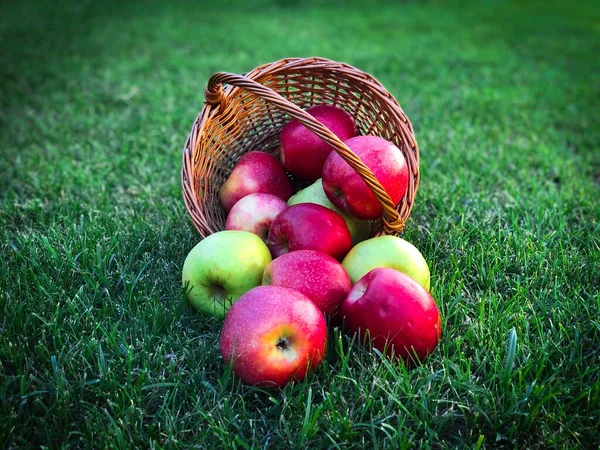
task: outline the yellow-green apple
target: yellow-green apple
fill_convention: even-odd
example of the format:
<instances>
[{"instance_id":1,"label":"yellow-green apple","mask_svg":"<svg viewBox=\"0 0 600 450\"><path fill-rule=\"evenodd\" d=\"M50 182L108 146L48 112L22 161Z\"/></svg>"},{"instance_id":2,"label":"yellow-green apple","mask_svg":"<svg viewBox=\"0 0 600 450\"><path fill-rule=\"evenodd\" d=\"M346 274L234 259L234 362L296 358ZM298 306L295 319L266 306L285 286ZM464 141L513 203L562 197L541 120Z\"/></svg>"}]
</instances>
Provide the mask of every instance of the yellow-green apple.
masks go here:
<instances>
[{"instance_id":1,"label":"yellow-green apple","mask_svg":"<svg viewBox=\"0 0 600 450\"><path fill-rule=\"evenodd\" d=\"M377 267L388 267L405 273L413 278L429 291L430 287L430 272L426 260L416 247L402 238L387 235L371 238L360 243L351 249L342 262L342 263L354 284L368 272Z\"/></svg>"},{"instance_id":2,"label":"yellow-green apple","mask_svg":"<svg viewBox=\"0 0 600 450\"><path fill-rule=\"evenodd\" d=\"M253 233L242 231L222 231L213 234L200 241L189 253L184 262L182 277L187 299L194 308L205 314L222 318L231 304L247 291L261 284L263 271L271 259L269 250L263 241Z\"/></svg>"},{"instance_id":3,"label":"yellow-green apple","mask_svg":"<svg viewBox=\"0 0 600 450\"><path fill-rule=\"evenodd\" d=\"M293 193L290 182L282 166L276 158L266 153L258 151L252 151L244 155L235 166L230 175L220 190L219 197L224 209L228 212L239 200L247 195L254 193L266 193L275 195L286 201Z\"/></svg>"},{"instance_id":4,"label":"yellow-green apple","mask_svg":"<svg viewBox=\"0 0 600 450\"><path fill-rule=\"evenodd\" d=\"M275 217L282 211L287 208L287 203L279 197L271 194L255 193L244 197L233 206L228 215L225 226L226 230L234 230L247 231L255 234L265 241L267 237L270 226Z\"/></svg>"},{"instance_id":5,"label":"yellow-green apple","mask_svg":"<svg viewBox=\"0 0 600 450\"><path fill-rule=\"evenodd\" d=\"M339 261L347 254L351 247L351 236L345 221L339 214L323 206L311 203L302 203L287 208L278 215L274 220L269 231L267 244L274 258L286 253L298 250L317 250L328 254Z\"/></svg>"},{"instance_id":6,"label":"yellow-green apple","mask_svg":"<svg viewBox=\"0 0 600 450\"><path fill-rule=\"evenodd\" d=\"M350 232L352 239L352 246L368 238L371 228L371 222L358 219L344 212L331 203L323 191L322 180L318 179L312 184L293 195L288 201L289 206L301 203L314 203L322 205L340 214L345 220Z\"/></svg>"},{"instance_id":7,"label":"yellow-green apple","mask_svg":"<svg viewBox=\"0 0 600 450\"><path fill-rule=\"evenodd\" d=\"M346 298L352 287L350 279L342 265L330 256L322 252L311 250L300 250L281 255L266 266L263 276L263 285L281 286L297 290L313 301L322 312L330 316L337 314L342 301Z\"/></svg>"},{"instance_id":8,"label":"yellow-green apple","mask_svg":"<svg viewBox=\"0 0 600 450\"><path fill-rule=\"evenodd\" d=\"M242 296L230 309L226 317L220 337L220 346L221 354L225 361L232 364L233 372L244 382L251 385L273 387L282 387L292 380L302 380L308 372L318 367L325 353L327 336L326 322L323 314L312 301L296 290L278 286L261 286L253 289Z\"/></svg>"},{"instance_id":9,"label":"yellow-green apple","mask_svg":"<svg viewBox=\"0 0 600 450\"><path fill-rule=\"evenodd\" d=\"M297 179L308 181L313 181L320 178L324 163L332 149L332 147L296 120L292 120L283 127L280 136L280 158L285 168ZM344 141L356 135L356 127L352 116L340 108L330 105L318 105L305 110L312 116Z\"/></svg>"},{"instance_id":10,"label":"yellow-green apple","mask_svg":"<svg viewBox=\"0 0 600 450\"><path fill-rule=\"evenodd\" d=\"M402 358L407 361L416 360L421 361L434 350L441 335L441 321L438 308L430 293L412 278L401 272L388 268L377 268L369 272L356 283L342 305L341 315L344 321L344 328L351 333L358 333L363 341L367 336L372 342L373 347L387 354Z\"/></svg>"},{"instance_id":11,"label":"yellow-green apple","mask_svg":"<svg viewBox=\"0 0 600 450\"><path fill-rule=\"evenodd\" d=\"M375 195L368 186L352 168L335 152L331 152L328 157L323 167L322 182L325 193L332 203L344 211L360 219L375 219L382 215L382 206ZM358 136L348 139L345 143L361 160L371 171L381 184L395 205L397 205L406 192L408 184L408 167L401 151L392 143L376 136Z\"/></svg>"}]
</instances>

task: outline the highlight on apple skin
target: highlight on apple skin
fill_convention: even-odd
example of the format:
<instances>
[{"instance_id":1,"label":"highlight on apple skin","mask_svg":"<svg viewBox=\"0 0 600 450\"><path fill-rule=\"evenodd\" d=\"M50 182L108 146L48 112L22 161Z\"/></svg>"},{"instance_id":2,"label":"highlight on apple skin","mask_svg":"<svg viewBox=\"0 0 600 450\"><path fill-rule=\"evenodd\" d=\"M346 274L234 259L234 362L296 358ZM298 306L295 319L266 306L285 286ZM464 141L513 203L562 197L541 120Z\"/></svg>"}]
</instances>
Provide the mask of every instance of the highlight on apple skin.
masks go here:
<instances>
[{"instance_id":1,"label":"highlight on apple skin","mask_svg":"<svg viewBox=\"0 0 600 450\"><path fill-rule=\"evenodd\" d=\"M367 219L372 220L380 217L383 211L383 207L375 195L354 169L335 152L331 152L326 161L323 168L322 181L324 191L331 202L340 209L360 219ZM408 186L408 167L401 151L392 143L380 137L367 135L354 137L344 142L361 160L371 171L386 191L394 204L397 205L405 194Z\"/></svg>"},{"instance_id":2,"label":"highlight on apple skin","mask_svg":"<svg viewBox=\"0 0 600 450\"><path fill-rule=\"evenodd\" d=\"M263 276L262 285L281 286L297 290L311 300L324 313L329 316L335 316L352 287L350 278L341 264L329 255L318 251L310 250L301 250L281 255L266 266Z\"/></svg>"},{"instance_id":3,"label":"highlight on apple skin","mask_svg":"<svg viewBox=\"0 0 600 450\"><path fill-rule=\"evenodd\" d=\"M311 203L302 203L287 208L276 217L271 226L267 240L267 244L274 259L286 253L298 250L316 250L328 254L339 261L347 254L351 247L351 236L345 221L339 214L323 206Z\"/></svg>"},{"instance_id":4,"label":"highlight on apple skin","mask_svg":"<svg viewBox=\"0 0 600 450\"><path fill-rule=\"evenodd\" d=\"M182 281L186 297L192 307L204 314L220 318L224 317L231 304L247 291L261 284L264 269L271 260L271 255L265 243L256 235L245 231L221 231L208 236L201 241L190 251L185 260L182 272Z\"/></svg>"},{"instance_id":5,"label":"highlight on apple skin","mask_svg":"<svg viewBox=\"0 0 600 450\"><path fill-rule=\"evenodd\" d=\"M303 125L296 120L292 120L283 127L280 136L280 158L284 166L295 178L306 181L314 181L321 177L323 166L329 154L333 150L332 147ZM342 109L331 105L318 105L305 110L318 121L324 125L343 141L357 135L356 126L353 117Z\"/></svg>"},{"instance_id":6,"label":"highlight on apple skin","mask_svg":"<svg viewBox=\"0 0 600 450\"><path fill-rule=\"evenodd\" d=\"M335 206L327 197L324 192L321 179L319 177L314 183L299 191L289 198L287 203L290 206L301 203L312 203L319 204L340 214L346 222L350 232L352 240L352 245L355 245L369 237L371 229L371 222L366 220L361 220L344 212Z\"/></svg>"},{"instance_id":7,"label":"highlight on apple skin","mask_svg":"<svg viewBox=\"0 0 600 450\"><path fill-rule=\"evenodd\" d=\"M356 283L342 305L341 314L346 331L359 334L362 343L367 337L374 347L386 355L401 358L410 363L421 361L434 350L441 336L441 320L438 308L432 296L416 281L404 273L388 268L377 268L370 271Z\"/></svg>"},{"instance_id":8,"label":"highlight on apple skin","mask_svg":"<svg viewBox=\"0 0 600 450\"><path fill-rule=\"evenodd\" d=\"M246 196L253 193L264 193L276 195L286 202L293 193L291 185L283 168L279 161L274 157L266 153L258 151L252 151L244 155L235 166L230 175L222 187L219 192L219 198L225 210L229 212L234 205L241 199Z\"/></svg>"},{"instance_id":9,"label":"highlight on apple skin","mask_svg":"<svg viewBox=\"0 0 600 450\"><path fill-rule=\"evenodd\" d=\"M300 381L311 371L317 368L325 355L327 335L326 321L323 314L311 300L295 290L277 286L259 286L249 291L233 304L226 317L220 337L220 351L225 362L232 363L233 372L246 384L268 387L282 387L292 380Z\"/></svg>"},{"instance_id":10,"label":"highlight on apple skin","mask_svg":"<svg viewBox=\"0 0 600 450\"><path fill-rule=\"evenodd\" d=\"M405 273L413 278L423 286L426 290L430 291L430 271L426 260L416 247L402 238L388 235L371 238L364 241L353 247L342 262L342 263L354 284L367 273L376 267L388 267Z\"/></svg>"},{"instance_id":11,"label":"highlight on apple skin","mask_svg":"<svg viewBox=\"0 0 600 450\"><path fill-rule=\"evenodd\" d=\"M227 217L225 230L234 230L247 231L257 235L264 241L266 241L270 227L275 217L288 206L286 202L279 197L271 194L255 193L244 197L235 204L230 211Z\"/></svg>"}]
</instances>

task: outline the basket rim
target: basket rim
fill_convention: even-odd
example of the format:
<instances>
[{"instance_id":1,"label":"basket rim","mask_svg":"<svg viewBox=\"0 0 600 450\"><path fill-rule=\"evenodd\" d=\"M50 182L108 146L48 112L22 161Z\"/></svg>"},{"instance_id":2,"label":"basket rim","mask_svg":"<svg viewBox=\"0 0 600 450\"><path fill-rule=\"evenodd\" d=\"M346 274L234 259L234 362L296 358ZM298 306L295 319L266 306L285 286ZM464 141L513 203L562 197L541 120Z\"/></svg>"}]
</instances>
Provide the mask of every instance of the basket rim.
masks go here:
<instances>
[{"instance_id":1,"label":"basket rim","mask_svg":"<svg viewBox=\"0 0 600 450\"><path fill-rule=\"evenodd\" d=\"M296 68L303 72L309 72L313 69L320 71L339 71L343 78L364 85L366 90L373 93L391 107L386 111L400 120L397 125L404 132L399 133L403 146L409 146L402 152L410 155L413 162L410 166L412 170L408 174L413 177L406 194L396 206L398 214L407 220L413 207L420 180L420 155L412 124L393 95L372 75L349 64L321 57L290 57L260 65L240 76L264 85L262 81L266 77L273 77L291 72ZM204 207L202 200L198 198L193 173L190 169L196 146L203 133L205 125L220 112L220 101L225 101L235 95L237 91L244 88L231 85L226 82L224 86L218 85L219 93L219 101L210 101L208 87L206 92L204 104L200 112L193 123L183 150L183 165L181 173L184 203L195 227L203 237L218 231L204 217ZM224 73L216 73L209 81L209 88L213 78L220 74L228 75ZM352 86L348 86L348 90L352 90ZM377 234L388 234L381 232ZM393 234L398 234L401 230ZM382 219L373 219L377 221Z\"/></svg>"}]
</instances>

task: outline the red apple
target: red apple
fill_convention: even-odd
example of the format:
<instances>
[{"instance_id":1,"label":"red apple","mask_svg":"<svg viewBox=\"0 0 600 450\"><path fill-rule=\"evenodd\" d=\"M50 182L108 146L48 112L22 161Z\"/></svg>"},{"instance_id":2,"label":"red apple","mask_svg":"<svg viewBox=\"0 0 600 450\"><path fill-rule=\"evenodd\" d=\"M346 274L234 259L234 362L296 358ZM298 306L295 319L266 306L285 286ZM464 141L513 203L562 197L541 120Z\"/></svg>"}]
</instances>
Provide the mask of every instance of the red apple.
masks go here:
<instances>
[{"instance_id":1,"label":"red apple","mask_svg":"<svg viewBox=\"0 0 600 450\"><path fill-rule=\"evenodd\" d=\"M259 286L242 295L230 308L225 319L220 338L220 348L223 358L228 362L232 361L234 373L247 384L262 386L283 386L292 380L302 380L310 370L314 370L320 363L325 353L327 336L326 322L323 314L311 300L295 290L277 286Z\"/></svg>"},{"instance_id":2,"label":"red apple","mask_svg":"<svg viewBox=\"0 0 600 450\"><path fill-rule=\"evenodd\" d=\"M295 119L284 126L280 134L280 158L285 168L296 178L307 181L314 181L320 178L325 161L332 150L332 147ZM357 135L356 126L352 116L340 108L330 105L318 105L305 110L311 115L328 128L343 141Z\"/></svg>"},{"instance_id":3,"label":"red apple","mask_svg":"<svg viewBox=\"0 0 600 450\"><path fill-rule=\"evenodd\" d=\"M331 152L324 165L322 179L324 191L331 202L340 209L360 219L375 219L382 215L382 206L375 195L368 186L352 168L335 152ZM397 205L406 192L408 184L408 168L403 154L394 144L376 136L359 136L346 140L345 144L353 151L371 171L379 181L386 191L395 205Z\"/></svg>"},{"instance_id":4,"label":"red apple","mask_svg":"<svg viewBox=\"0 0 600 450\"><path fill-rule=\"evenodd\" d=\"M441 319L436 303L428 291L410 276L390 268L377 268L370 271L356 283L342 305L341 315L344 320L344 326L348 331L360 333L363 339L367 331L374 347L387 354L402 358L407 361L415 357L421 361L434 350L441 335Z\"/></svg>"},{"instance_id":5,"label":"red apple","mask_svg":"<svg viewBox=\"0 0 600 450\"><path fill-rule=\"evenodd\" d=\"M266 241L269 229L275 217L282 211L287 208L287 203L279 197L271 194L256 193L245 196L233 206L228 215L226 223L226 230L234 230L247 231L255 234L265 241Z\"/></svg>"},{"instance_id":6,"label":"red apple","mask_svg":"<svg viewBox=\"0 0 600 450\"><path fill-rule=\"evenodd\" d=\"M274 258L286 253L298 250L317 250L328 254L338 260L342 259L351 248L351 236L347 224L341 215L321 205L310 203L301 203L287 208L274 219L268 235L267 244Z\"/></svg>"},{"instance_id":7,"label":"red apple","mask_svg":"<svg viewBox=\"0 0 600 450\"><path fill-rule=\"evenodd\" d=\"M265 193L275 195L286 201L293 194L291 185L282 166L276 158L266 153L257 151L253 151L245 154L239 161L222 187L219 193L220 200L227 213L242 198L253 193Z\"/></svg>"},{"instance_id":8,"label":"red apple","mask_svg":"<svg viewBox=\"0 0 600 450\"><path fill-rule=\"evenodd\" d=\"M266 267L263 275L262 284L267 285L281 286L297 290L315 303L324 314L335 315L342 303L349 293L352 287L350 278L342 265L330 256L322 252L311 250L301 250L285 254L276 259Z\"/></svg>"}]
</instances>

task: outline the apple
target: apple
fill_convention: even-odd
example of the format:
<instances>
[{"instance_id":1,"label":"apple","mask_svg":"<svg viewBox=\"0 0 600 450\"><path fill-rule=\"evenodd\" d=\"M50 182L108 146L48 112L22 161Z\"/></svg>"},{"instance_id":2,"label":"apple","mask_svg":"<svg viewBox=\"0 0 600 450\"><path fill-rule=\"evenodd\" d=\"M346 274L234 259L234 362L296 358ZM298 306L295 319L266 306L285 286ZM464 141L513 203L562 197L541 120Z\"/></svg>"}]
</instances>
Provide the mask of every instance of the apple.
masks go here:
<instances>
[{"instance_id":1,"label":"apple","mask_svg":"<svg viewBox=\"0 0 600 450\"><path fill-rule=\"evenodd\" d=\"M345 221L339 214L323 206L311 203L302 203L287 208L274 219L268 235L267 244L274 258L286 253L298 250L317 250L328 254L338 260L342 259L348 252L352 246L350 233Z\"/></svg>"},{"instance_id":2,"label":"apple","mask_svg":"<svg viewBox=\"0 0 600 450\"><path fill-rule=\"evenodd\" d=\"M377 267L388 267L405 273L421 284L426 290L430 291L430 272L426 260L416 247L402 238L387 235L371 238L360 243L350 250L342 262L342 263L354 284L368 272Z\"/></svg>"},{"instance_id":3,"label":"apple","mask_svg":"<svg viewBox=\"0 0 600 450\"><path fill-rule=\"evenodd\" d=\"M332 149L332 147L303 125L296 120L292 120L282 128L280 135L280 158L284 166L295 178L306 181L314 181L320 178L324 163ZM356 126L352 116L340 108L330 105L318 105L305 110L330 130L343 141L357 135Z\"/></svg>"},{"instance_id":4,"label":"apple","mask_svg":"<svg viewBox=\"0 0 600 450\"><path fill-rule=\"evenodd\" d=\"M262 284L287 287L298 291L314 302L317 307L325 314L332 316L336 314L342 302L350 292L352 286L350 278L341 264L329 255L318 251L310 250L300 250L281 255L266 266L263 276Z\"/></svg>"},{"instance_id":5,"label":"apple","mask_svg":"<svg viewBox=\"0 0 600 450\"><path fill-rule=\"evenodd\" d=\"M225 226L226 230L234 230L247 231L255 234L265 241L267 237L270 226L275 217L282 211L287 208L287 203L279 197L271 194L255 193L244 197L233 206L228 215Z\"/></svg>"},{"instance_id":6,"label":"apple","mask_svg":"<svg viewBox=\"0 0 600 450\"><path fill-rule=\"evenodd\" d=\"M352 239L352 246L368 238L371 230L371 222L358 219L344 212L335 206L327 197L324 192L321 179L318 179L317 181L293 195L287 202L289 206L301 203L315 203L326 207L340 214L345 220L350 232Z\"/></svg>"},{"instance_id":7,"label":"apple","mask_svg":"<svg viewBox=\"0 0 600 450\"><path fill-rule=\"evenodd\" d=\"M290 182L282 166L276 158L266 153L258 151L252 151L244 155L239 161L233 169L230 175L219 192L219 198L224 208L228 213L239 200L247 195L254 193L265 193L275 195L286 201L293 193Z\"/></svg>"},{"instance_id":8,"label":"apple","mask_svg":"<svg viewBox=\"0 0 600 450\"><path fill-rule=\"evenodd\" d=\"M344 329L352 333L359 333L361 341L368 337L372 342L373 347L381 351L388 356L393 355L409 362L415 357L419 362L434 350L441 335L441 319L436 303L428 291L412 278L401 272L388 268L376 268L369 272L356 283L342 305L341 315L344 320Z\"/></svg>"},{"instance_id":9,"label":"apple","mask_svg":"<svg viewBox=\"0 0 600 450\"><path fill-rule=\"evenodd\" d=\"M183 267L182 280L186 292L186 296L192 307L205 314L222 318L231 304L247 291L261 284L263 271L271 259L269 250L263 241L256 235L245 231L221 231L208 236L198 243L189 253L185 260Z\"/></svg>"},{"instance_id":10,"label":"apple","mask_svg":"<svg viewBox=\"0 0 600 450\"><path fill-rule=\"evenodd\" d=\"M260 286L249 291L233 304L226 317L220 337L220 352L225 361L232 363L233 372L244 382L251 385L274 387L282 387L292 380L300 381L312 370L318 367L325 353L327 336L326 322L323 314L312 301L296 290L278 286Z\"/></svg>"},{"instance_id":11,"label":"apple","mask_svg":"<svg viewBox=\"0 0 600 450\"><path fill-rule=\"evenodd\" d=\"M382 215L383 209L381 204L375 195L354 169L348 164L335 152L331 152L323 167L322 181L324 192L333 204L344 211L360 219L375 219ZM390 197L393 203L397 205L406 192L408 184L408 167L402 153L394 144L376 136L356 136L344 142L373 173Z\"/></svg>"}]
</instances>

